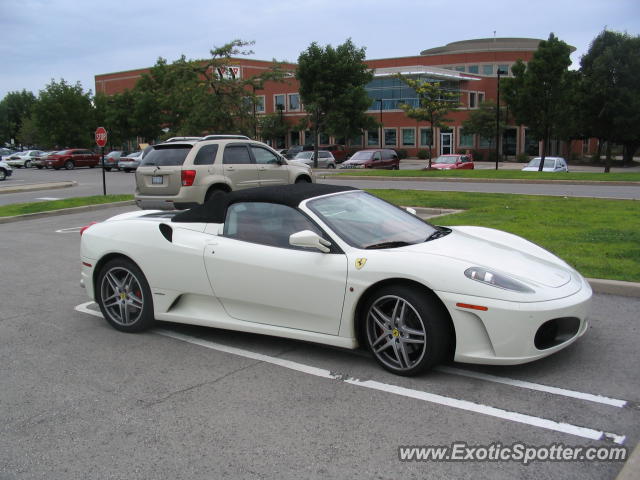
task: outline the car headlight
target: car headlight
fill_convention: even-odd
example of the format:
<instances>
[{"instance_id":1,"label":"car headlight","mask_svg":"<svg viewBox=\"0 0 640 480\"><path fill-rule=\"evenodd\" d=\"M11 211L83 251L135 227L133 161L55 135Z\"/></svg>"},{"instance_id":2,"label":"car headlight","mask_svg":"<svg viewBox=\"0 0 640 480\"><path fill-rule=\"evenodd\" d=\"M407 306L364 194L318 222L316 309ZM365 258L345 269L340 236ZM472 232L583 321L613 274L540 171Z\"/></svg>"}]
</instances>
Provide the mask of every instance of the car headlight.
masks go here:
<instances>
[{"instance_id":1,"label":"car headlight","mask_svg":"<svg viewBox=\"0 0 640 480\"><path fill-rule=\"evenodd\" d=\"M465 276L473 280L499 288L524 293L535 293L535 290L514 279L502 274L491 271L478 267L471 267L464 271Z\"/></svg>"}]
</instances>

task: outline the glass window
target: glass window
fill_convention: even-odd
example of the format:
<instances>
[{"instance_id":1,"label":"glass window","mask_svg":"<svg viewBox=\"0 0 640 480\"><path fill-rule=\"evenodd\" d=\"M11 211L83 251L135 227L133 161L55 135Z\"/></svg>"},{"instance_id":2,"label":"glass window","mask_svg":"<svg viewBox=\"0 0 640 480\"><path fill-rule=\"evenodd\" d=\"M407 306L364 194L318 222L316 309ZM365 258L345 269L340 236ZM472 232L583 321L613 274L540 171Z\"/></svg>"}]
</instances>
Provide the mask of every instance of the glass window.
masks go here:
<instances>
[{"instance_id":1,"label":"glass window","mask_svg":"<svg viewBox=\"0 0 640 480\"><path fill-rule=\"evenodd\" d=\"M280 94L278 95L274 95L274 103L275 107L274 107L276 111L281 110L279 109L285 110L285 96L284 94Z\"/></svg>"},{"instance_id":2,"label":"glass window","mask_svg":"<svg viewBox=\"0 0 640 480\"><path fill-rule=\"evenodd\" d=\"M455 69L456 71L463 72L465 71L465 66L456 66Z\"/></svg>"},{"instance_id":3,"label":"glass window","mask_svg":"<svg viewBox=\"0 0 640 480\"><path fill-rule=\"evenodd\" d=\"M252 145L251 148L254 157L257 164L279 164L279 159L274 153L267 149L262 147Z\"/></svg>"},{"instance_id":4,"label":"glass window","mask_svg":"<svg viewBox=\"0 0 640 480\"><path fill-rule=\"evenodd\" d=\"M384 145L387 146L396 146L397 144L397 130L395 129L386 129L385 127L384 132Z\"/></svg>"},{"instance_id":5,"label":"glass window","mask_svg":"<svg viewBox=\"0 0 640 480\"><path fill-rule=\"evenodd\" d=\"M370 146L378 146L380 143L379 135L379 131L377 130L369 130L367 134L367 145Z\"/></svg>"},{"instance_id":6,"label":"glass window","mask_svg":"<svg viewBox=\"0 0 640 480\"><path fill-rule=\"evenodd\" d=\"M469 92L469 104L468 102L469 108L475 108L477 107L476 100L476 93L474 92Z\"/></svg>"},{"instance_id":7,"label":"glass window","mask_svg":"<svg viewBox=\"0 0 640 480\"><path fill-rule=\"evenodd\" d=\"M358 134L350 139L349 142L349 143L351 146L360 147L363 145L363 136L362 134Z\"/></svg>"},{"instance_id":8,"label":"glass window","mask_svg":"<svg viewBox=\"0 0 640 480\"><path fill-rule=\"evenodd\" d=\"M467 147L472 148L473 146L473 134L469 134L465 133L464 129L462 129L461 128L459 137L460 147Z\"/></svg>"},{"instance_id":9,"label":"glass window","mask_svg":"<svg viewBox=\"0 0 640 480\"><path fill-rule=\"evenodd\" d=\"M502 71L502 75L508 75L509 73L509 65L505 64L501 64L503 65L498 65L498 69Z\"/></svg>"},{"instance_id":10,"label":"glass window","mask_svg":"<svg viewBox=\"0 0 640 480\"><path fill-rule=\"evenodd\" d=\"M378 198L363 192L353 192L310 200L307 205L316 214L335 232L343 239L352 246L363 249L368 248L391 248L424 242L436 231L434 227L415 216Z\"/></svg>"},{"instance_id":11,"label":"glass window","mask_svg":"<svg viewBox=\"0 0 640 480\"><path fill-rule=\"evenodd\" d=\"M431 132L431 128L421 128L420 131L420 145L424 146L428 146L432 144Z\"/></svg>"},{"instance_id":12,"label":"glass window","mask_svg":"<svg viewBox=\"0 0 640 480\"><path fill-rule=\"evenodd\" d=\"M289 244L289 238L291 234L305 230L310 230L320 235L321 231L307 218L300 212L290 207L284 205L259 202L244 202L234 204L228 208L224 226L223 235L229 238L276 247L316 251L301 247L294 247Z\"/></svg>"},{"instance_id":13,"label":"glass window","mask_svg":"<svg viewBox=\"0 0 640 480\"><path fill-rule=\"evenodd\" d=\"M405 146L415 146L415 129L411 128L403 128L402 131L402 145Z\"/></svg>"},{"instance_id":14,"label":"glass window","mask_svg":"<svg viewBox=\"0 0 640 480\"><path fill-rule=\"evenodd\" d=\"M177 166L182 165L192 147L191 145L160 145L153 147L141 162L141 166Z\"/></svg>"},{"instance_id":15,"label":"glass window","mask_svg":"<svg viewBox=\"0 0 640 480\"><path fill-rule=\"evenodd\" d=\"M484 102L484 97L485 97L484 93L478 92L478 105Z\"/></svg>"},{"instance_id":16,"label":"glass window","mask_svg":"<svg viewBox=\"0 0 640 480\"><path fill-rule=\"evenodd\" d=\"M479 73L479 66L477 65L469 65L468 68L468 73L477 74Z\"/></svg>"},{"instance_id":17,"label":"glass window","mask_svg":"<svg viewBox=\"0 0 640 480\"><path fill-rule=\"evenodd\" d=\"M300 109L300 105L299 94L295 93L297 94L290 94L288 95L289 103L288 109L291 110L298 110Z\"/></svg>"},{"instance_id":18,"label":"glass window","mask_svg":"<svg viewBox=\"0 0 640 480\"><path fill-rule=\"evenodd\" d=\"M255 98L256 104L255 103L256 108L256 112L264 112L265 110L265 96L258 96Z\"/></svg>"},{"instance_id":19,"label":"glass window","mask_svg":"<svg viewBox=\"0 0 640 480\"><path fill-rule=\"evenodd\" d=\"M290 145L299 145L300 143L300 132L298 131L291 131L290 134Z\"/></svg>"},{"instance_id":20,"label":"glass window","mask_svg":"<svg viewBox=\"0 0 640 480\"><path fill-rule=\"evenodd\" d=\"M223 164L250 164L252 163L250 155L248 149L246 145L229 145L224 149Z\"/></svg>"},{"instance_id":21,"label":"glass window","mask_svg":"<svg viewBox=\"0 0 640 480\"><path fill-rule=\"evenodd\" d=\"M218 148L218 144L204 145L198 152L194 161L194 165L209 165L214 163Z\"/></svg>"},{"instance_id":22,"label":"glass window","mask_svg":"<svg viewBox=\"0 0 640 480\"><path fill-rule=\"evenodd\" d=\"M482 71L483 75L493 75L494 69L493 70L493 65L483 65L482 67Z\"/></svg>"},{"instance_id":23,"label":"glass window","mask_svg":"<svg viewBox=\"0 0 640 480\"><path fill-rule=\"evenodd\" d=\"M480 136L479 139L479 147L482 148L488 148L492 147L493 139L491 138Z\"/></svg>"}]
</instances>

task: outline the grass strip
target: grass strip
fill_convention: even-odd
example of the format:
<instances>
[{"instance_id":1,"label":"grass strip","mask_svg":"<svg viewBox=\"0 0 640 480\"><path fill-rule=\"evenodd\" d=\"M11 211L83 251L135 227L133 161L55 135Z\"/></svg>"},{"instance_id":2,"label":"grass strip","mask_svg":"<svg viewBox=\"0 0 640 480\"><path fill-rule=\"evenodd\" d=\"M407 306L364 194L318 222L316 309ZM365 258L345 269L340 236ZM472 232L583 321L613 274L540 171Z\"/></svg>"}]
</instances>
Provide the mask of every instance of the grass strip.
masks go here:
<instances>
[{"instance_id":1,"label":"grass strip","mask_svg":"<svg viewBox=\"0 0 640 480\"><path fill-rule=\"evenodd\" d=\"M409 190L376 190L370 192L395 204L421 207L463 209L462 213L439 217L433 221L439 225L471 225L488 227L507 231L523 237L549 250L570 264L587 277L640 282L640 202L632 200L615 200L603 199L453 192L433 192Z\"/></svg>"},{"instance_id":2,"label":"grass strip","mask_svg":"<svg viewBox=\"0 0 640 480\"><path fill-rule=\"evenodd\" d=\"M83 206L110 203L122 201L133 200L133 195L98 195L100 196L78 197L58 200L24 203L19 203L0 206L0 217L14 216L33 213L37 213L55 210Z\"/></svg>"}]
</instances>

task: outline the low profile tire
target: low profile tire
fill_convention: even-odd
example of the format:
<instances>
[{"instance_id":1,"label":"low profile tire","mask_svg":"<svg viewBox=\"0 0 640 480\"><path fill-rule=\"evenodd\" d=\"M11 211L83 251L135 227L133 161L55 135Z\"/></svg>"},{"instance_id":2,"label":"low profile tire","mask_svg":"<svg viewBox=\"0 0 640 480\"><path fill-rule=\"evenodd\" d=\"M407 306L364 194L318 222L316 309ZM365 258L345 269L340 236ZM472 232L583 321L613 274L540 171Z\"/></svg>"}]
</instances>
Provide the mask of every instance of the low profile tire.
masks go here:
<instances>
[{"instance_id":1,"label":"low profile tire","mask_svg":"<svg viewBox=\"0 0 640 480\"><path fill-rule=\"evenodd\" d=\"M154 321L153 303L149 286L143 273L133 262L123 258L112 260L105 264L100 271L95 288L97 302L104 317L111 326L118 330L132 333L142 331L151 327Z\"/></svg>"},{"instance_id":2,"label":"low profile tire","mask_svg":"<svg viewBox=\"0 0 640 480\"><path fill-rule=\"evenodd\" d=\"M73 170L75 167L74 162L70 160L67 160L64 165L64 168L67 170Z\"/></svg>"},{"instance_id":3,"label":"low profile tire","mask_svg":"<svg viewBox=\"0 0 640 480\"><path fill-rule=\"evenodd\" d=\"M6 173L4 169L0 169L0 181L2 181L6 179Z\"/></svg>"},{"instance_id":4,"label":"low profile tire","mask_svg":"<svg viewBox=\"0 0 640 480\"><path fill-rule=\"evenodd\" d=\"M443 307L422 290L412 287L399 285L383 287L370 296L363 309L366 344L376 360L382 367L395 374L406 376L416 375L442 362L449 352L452 338L449 318Z\"/></svg>"}]
</instances>

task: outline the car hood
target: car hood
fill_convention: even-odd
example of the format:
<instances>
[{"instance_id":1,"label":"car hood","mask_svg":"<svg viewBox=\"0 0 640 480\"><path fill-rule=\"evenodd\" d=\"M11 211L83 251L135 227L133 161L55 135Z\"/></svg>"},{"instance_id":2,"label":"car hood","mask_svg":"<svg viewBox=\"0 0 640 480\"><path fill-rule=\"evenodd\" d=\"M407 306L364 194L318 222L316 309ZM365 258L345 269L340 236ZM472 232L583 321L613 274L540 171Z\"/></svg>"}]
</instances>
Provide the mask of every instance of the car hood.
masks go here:
<instances>
[{"instance_id":1,"label":"car hood","mask_svg":"<svg viewBox=\"0 0 640 480\"><path fill-rule=\"evenodd\" d=\"M539 171L538 168L539 167L525 167L521 170L524 171ZM553 172L556 170L552 167L546 167L541 171L546 172Z\"/></svg>"},{"instance_id":2,"label":"car hood","mask_svg":"<svg viewBox=\"0 0 640 480\"><path fill-rule=\"evenodd\" d=\"M467 263L469 267L476 266L503 273L528 283L553 288L559 288L571 281L573 269L556 256L536 245L518 236L497 230L487 228L465 226L467 227L452 227L452 233L439 239L401 248L415 254L419 253L449 257Z\"/></svg>"},{"instance_id":3,"label":"car hood","mask_svg":"<svg viewBox=\"0 0 640 480\"><path fill-rule=\"evenodd\" d=\"M365 164L371 162L371 159L350 159L348 160L347 160L342 163L343 165L356 164L356 165Z\"/></svg>"},{"instance_id":4,"label":"car hood","mask_svg":"<svg viewBox=\"0 0 640 480\"><path fill-rule=\"evenodd\" d=\"M433 163L431 164L432 168L443 169L454 169L456 168L456 164L438 163Z\"/></svg>"}]
</instances>

